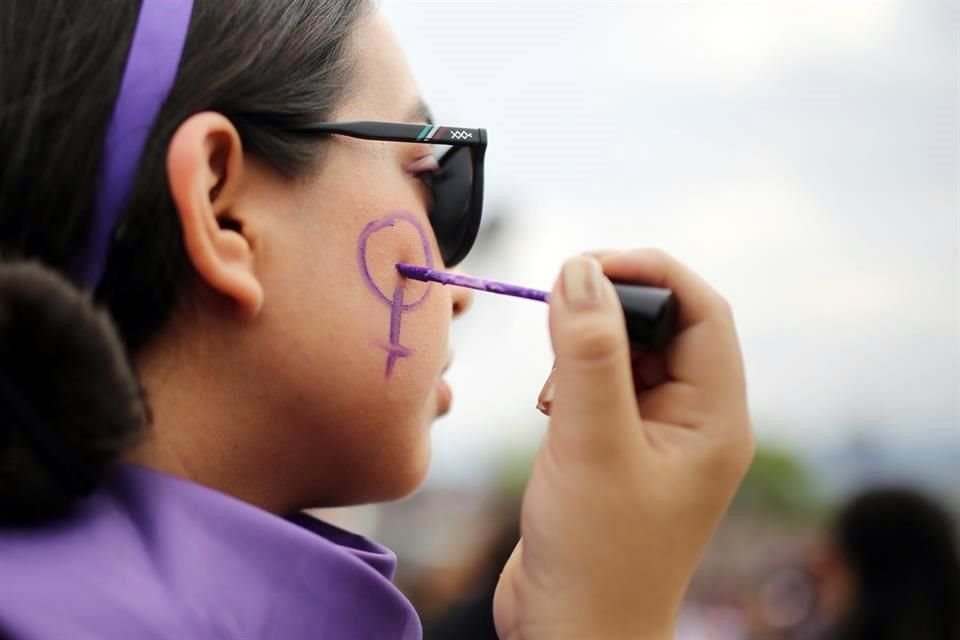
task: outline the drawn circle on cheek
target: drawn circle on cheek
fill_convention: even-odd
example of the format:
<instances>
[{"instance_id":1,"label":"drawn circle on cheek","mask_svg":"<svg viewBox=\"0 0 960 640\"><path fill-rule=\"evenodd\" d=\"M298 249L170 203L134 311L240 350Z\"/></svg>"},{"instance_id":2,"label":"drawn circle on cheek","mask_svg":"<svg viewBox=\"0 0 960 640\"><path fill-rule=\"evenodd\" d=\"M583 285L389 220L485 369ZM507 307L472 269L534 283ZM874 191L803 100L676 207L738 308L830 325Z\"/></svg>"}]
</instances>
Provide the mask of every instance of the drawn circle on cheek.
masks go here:
<instances>
[{"instance_id":1,"label":"drawn circle on cheek","mask_svg":"<svg viewBox=\"0 0 960 640\"><path fill-rule=\"evenodd\" d=\"M414 214L398 210L368 224L360 235L358 242L358 264L364 281L373 294L390 306L397 305L404 312L419 306L426 298L431 285L405 279L396 270L396 263L405 262L433 268L433 259L428 234ZM395 300L398 291L403 291L401 303Z\"/></svg>"}]
</instances>

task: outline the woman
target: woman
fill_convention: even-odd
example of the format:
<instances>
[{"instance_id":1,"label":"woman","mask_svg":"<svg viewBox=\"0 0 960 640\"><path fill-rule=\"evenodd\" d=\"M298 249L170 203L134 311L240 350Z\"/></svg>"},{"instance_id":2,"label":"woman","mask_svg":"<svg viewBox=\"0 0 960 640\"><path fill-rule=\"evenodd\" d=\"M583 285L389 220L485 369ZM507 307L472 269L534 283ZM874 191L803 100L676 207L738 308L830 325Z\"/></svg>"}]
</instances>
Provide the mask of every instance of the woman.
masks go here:
<instances>
[{"instance_id":1,"label":"woman","mask_svg":"<svg viewBox=\"0 0 960 640\"><path fill-rule=\"evenodd\" d=\"M404 281L393 266L400 261L451 267L470 250L480 215L483 131L433 126L389 25L369 4L355 0L168 0L121 1L9 0L0 5L0 149L0 248L8 264L0 270L4 426L0 434L0 629L11 637L419 638L416 613L390 582L395 558L384 548L296 512L305 508L390 500L406 495L423 480L429 457L428 424L449 407L450 393L440 376L448 363L448 323L470 305L464 292ZM752 450L739 349L729 309L721 297L690 271L662 252L647 250L572 258L553 289L549 323L558 364L541 397L553 417L525 499L520 543L504 569L493 607L502 639L669 638L689 574L748 464ZM630 354L619 306L607 277L673 288L681 305L677 335L664 356ZM427 142L455 143L460 151L437 162ZM91 289L106 315L91 310L79 288Z\"/></svg>"}]
</instances>

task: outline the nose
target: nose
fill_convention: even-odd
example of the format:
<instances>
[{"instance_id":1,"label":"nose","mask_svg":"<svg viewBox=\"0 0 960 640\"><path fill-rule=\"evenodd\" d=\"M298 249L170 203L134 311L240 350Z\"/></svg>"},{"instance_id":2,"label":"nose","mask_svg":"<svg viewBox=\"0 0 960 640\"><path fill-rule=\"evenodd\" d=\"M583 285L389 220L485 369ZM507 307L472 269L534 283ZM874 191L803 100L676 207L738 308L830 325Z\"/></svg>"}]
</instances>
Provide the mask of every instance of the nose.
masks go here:
<instances>
[{"instance_id":1,"label":"nose","mask_svg":"<svg viewBox=\"0 0 960 640\"><path fill-rule=\"evenodd\" d=\"M452 302L452 312L454 319L463 314L469 309L473 302L474 296L472 290L462 287L450 287ZM455 273L461 273L457 268L450 270Z\"/></svg>"}]
</instances>

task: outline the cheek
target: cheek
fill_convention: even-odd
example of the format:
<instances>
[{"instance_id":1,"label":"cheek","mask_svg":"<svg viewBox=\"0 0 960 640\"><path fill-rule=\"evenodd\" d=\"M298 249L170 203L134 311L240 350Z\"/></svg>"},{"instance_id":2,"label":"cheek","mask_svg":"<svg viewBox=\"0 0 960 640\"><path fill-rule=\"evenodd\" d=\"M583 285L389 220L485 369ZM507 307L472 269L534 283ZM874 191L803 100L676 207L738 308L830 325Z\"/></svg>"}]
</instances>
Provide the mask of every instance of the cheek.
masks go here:
<instances>
[{"instance_id":1,"label":"cheek","mask_svg":"<svg viewBox=\"0 0 960 640\"><path fill-rule=\"evenodd\" d=\"M371 389L395 402L424 404L445 363L451 310L450 294L440 286L404 279L394 267L400 261L429 266L437 260L432 237L423 217L403 211L362 218L342 216L317 217L325 221L288 234L284 246L276 248L267 259L270 282L265 283L265 318L270 326L270 345L276 358L300 363L296 370L320 392L322 387L334 386L319 397L339 395L351 403Z\"/></svg>"},{"instance_id":2,"label":"cheek","mask_svg":"<svg viewBox=\"0 0 960 640\"><path fill-rule=\"evenodd\" d=\"M436 251L432 235L423 223L413 213L398 211L369 222L360 234L357 246L357 267L366 287L374 297L400 305L405 310L412 310L421 305L429 294L429 284L406 279L399 275L395 267L398 262L427 266L434 266Z\"/></svg>"},{"instance_id":3,"label":"cheek","mask_svg":"<svg viewBox=\"0 0 960 640\"><path fill-rule=\"evenodd\" d=\"M335 360L349 364L336 404L339 416L333 421L347 427L332 437L338 438L343 462L349 461L349 473L365 477L364 495L387 499L403 496L421 482L429 460L429 424L436 415L437 403L435 387L446 358L451 309L449 293L441 287L402 279L393 266L399 261L421 264L433 264L429 245L425 252L423 235L415 219L391 213L367 224L358 239L354 277L340 294L349 312L338 320L338 339L329 345Z\"/></svg>"},{"instance_id":4,"label":"cheek","mask_svg":"<svg viewBox=\"0 0 960 640\"><path fill-rule=\"evenodd\" d=\"M387 322L376 342L385 354L384 376L388 379L393 376L398 364L424 360L428 367L443 358L443 353L438 351L438 347L445 347L447 323L444 318L442 301L449 296L434 285L408 280L399 275L395 267L397 262L406 262L433 267L435 253L429 233L422 222L413 214L401 211L389 214L368 223L360 234L357 249L357 266L360 277L371 300L380 304Z\"/></svg>"},{"instance_id":5,"label":"cheek","mask_svg":"<svg viewBox=\"0 0 960 640\"><path fill-rule=\"evenodd\" d=\"M338 220L338 228L326 227L323 239L296 238L304 263L283 273L277 280L285 288L284 314L289 320L288 330L302 339L302 355L311 354L314 369L309 376L326 388L333 382L329 373L337 370L336 388L325 394L328 403L335 394L346 403L362 402L368 412L376 399L404 416L424 412L446 360L451 308L450 294L441 286L407 280L394 269L397 261L429 266L437 261L435 243L423 217L399 210L370 219ZM334 401L340 413L348 407Z\"/></svg>"}]
</instances>

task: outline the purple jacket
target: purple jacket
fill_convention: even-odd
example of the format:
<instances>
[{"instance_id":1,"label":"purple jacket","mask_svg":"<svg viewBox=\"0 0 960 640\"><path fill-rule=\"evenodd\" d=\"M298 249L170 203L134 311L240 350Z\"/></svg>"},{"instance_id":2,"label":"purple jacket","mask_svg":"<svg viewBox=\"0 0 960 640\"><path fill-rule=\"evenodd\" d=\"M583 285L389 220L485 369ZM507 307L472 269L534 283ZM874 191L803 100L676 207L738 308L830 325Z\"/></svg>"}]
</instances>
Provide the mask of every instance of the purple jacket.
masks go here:
<instances>
[{"instance_id":1,"label":"purple jacket","mask_svg":"<svg viewBox=\"0 0 960 640\"><path fill-rule=\"evenodd\" d=\"M391 582L396 563L394 554L376 543L300 513L286 520L211 489L143 467L123 463L94 495L83 501L68 519L40 529L0 529L0 636L11 640L208 639L254 640L269 639L420 640L422 633L416 611Z\"/></svg>"}]
</instances>

